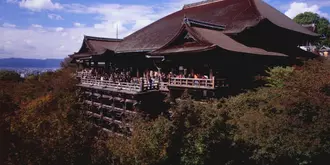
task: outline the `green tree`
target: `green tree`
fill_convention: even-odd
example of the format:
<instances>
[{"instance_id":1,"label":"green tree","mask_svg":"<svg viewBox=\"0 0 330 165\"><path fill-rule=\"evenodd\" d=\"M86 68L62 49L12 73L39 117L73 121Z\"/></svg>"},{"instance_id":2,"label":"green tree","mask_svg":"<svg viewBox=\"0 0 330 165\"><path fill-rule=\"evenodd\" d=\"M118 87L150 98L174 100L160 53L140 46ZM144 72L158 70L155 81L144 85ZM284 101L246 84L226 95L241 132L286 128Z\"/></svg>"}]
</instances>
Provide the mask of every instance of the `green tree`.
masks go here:
<instances>
[{"instance_id":1,"label":"green tree","mask_svg":"<svg viewBox=\"0 0 330 165\"><path fill-rule=\"evenodd\" d=\"M232 145L231 137L225 123L226 119L226 113L218 109L217 102L213 101L202 103L191 100L190 97L184 97L179 100L177 105L171 108L172 118L168 119L162 116L152 121L137 120L134 126L134 131L131 138L125 139L121 137L117 138L113 138L109 140L109 151L119 160L119 164L150 165L148 164L159 165L201 165L205 164L209 165L216 164L236 164L249 163L249 154L243 154L245 151L235 145Z\"/></svg>"},{"instance_id":2,"label":"green tree","mask_svg":"<svg viewBox=\"0 0 330 165\"><path fill-rule=\"evenodd\" d=\"M5 92L1 90L0 93L0 164L4 164L4 163L6 160L9 153L9 148L11 136L10 133L10 120L14 111L18 108L15 104L10 95L6 94Z\"/></svg>"},{"instance_id":3,"label":"green tree","mask_svg":"<svg viewBox=\"0 0 330 165\"><path fill-rule=\"evenodd\" d=\"M320 18L320 16L318 14L310 12L303 12L305 13L298 14L293 20L298 23L301 24L310 24L314 23L317 24L319 22Z\"/></svg>"},{"instance_id":4,"label":"green tree","mask_svg":"<svg viewBox=\"0 0 330 165\"><path fill-rule=\"evenodd\" d=\"M230 119L228 123L233 128L233 140L239 143L244 143L254 150L253 158L263 164L312 164L318 165L329 161L330 149L329 137L330 131L330 125L328 121L330 120L330 67L329 62L309 61L303 66L301 70L295 70L285 78L285 82L278 86L266 87L237 96L226 100L223 107L228 112Z\"/></svg>"},{"instance_id":5,"label":"green tree","mask_svg":"<svg viewBox=\"0 0 330 165\"><path fill-rule=\"evenodd\" d=\"M11 121L11 137L12 144L10 149L9 162L11 164L90 164L91 147L94 142L95 131L91 130L93 128L87 124L80 114L80 110L83 109L78 102L78 98L75 94L75 82L69 71L61 70L54 73L46 73L39 76L35 79L25 81L17 86L15 94L19 99L20 107Z\"/></svg>"},{"instance_id":6,"label":"green tree","mask_svg":"<svg viewBox=\"0 0 330 165\"><path fill-rule=\"evenodd\" d=\"M287 78L292 74L294 70L293 67L284 67L286 68L280 67L275 67L265 72L269 75L266 79L267 84L267 86L276 87L283 87Z\"/></svg>"},{"instance_id":7,"label":"green tree","mask_svg":"<svg viewBox=\"0 0 330 165\"><path fill-rule=\"evenodd\" d=\"M319 43L319 44L324 45L330 45L330 31L329 27L330 23L329 20L323 17L320 17L318 14L310 12L307 12L299 14L292 20L300 24L310 24L314 23L316 25L317 29L317 33L318 33L325 36L325 39L321 40Z\"/></svg>"},{"instance_id":8,"label":"green tree","mask_svg":"<svg viewBox=\"0 0 330 165\"><path fill-rule=\"evenodd\" d=\"M21 80L21 79L20 75L16 72L14 71L4 70L0 70L0 81L12 81L17 82Z\"/></svg>"}]
</instances>

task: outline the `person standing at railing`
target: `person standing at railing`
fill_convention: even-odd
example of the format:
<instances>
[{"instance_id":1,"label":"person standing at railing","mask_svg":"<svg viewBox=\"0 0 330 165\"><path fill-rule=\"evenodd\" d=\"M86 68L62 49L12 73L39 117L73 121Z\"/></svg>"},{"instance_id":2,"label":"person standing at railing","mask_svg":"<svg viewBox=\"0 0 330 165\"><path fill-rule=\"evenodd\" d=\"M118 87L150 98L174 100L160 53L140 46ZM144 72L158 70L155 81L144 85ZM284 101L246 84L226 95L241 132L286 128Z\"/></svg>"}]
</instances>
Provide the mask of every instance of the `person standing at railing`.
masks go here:
<instances>
[{"instance_id":1,"label":"person standing at railing","mask_svg":"<svg viewBox=\"0 0 330 165\"><path fill-rule=\"evenodd\" d=\"M153 78L154 76L154 74L152 70L150 70L150 75L149 73L150 78Z\"/></svg>"},{"instance_id":2,"label":"person standing at railing","mask_svg":"<svg viewBox=\"0 0 330 165\"><path fill-rule=\"evenodd\" d=\"M153 80L150 76L149 78L149 88L152 89L153 81Z\"/></svg>"},{"instance_id":3,"label":"person standing at railing","mask_svg":"<svg viewBox=\"0 0 330 165\"><path fill-rule=\"evenodd\" d=\"M196 73L194 76L194 79L198 79L198 75ZM196 85L198 85L199 84L198 80L195 80L194 83Z\"/></svg>"},{"instance_id":4,"label":"person standing at railing","mask_svg":"<svg viewBox=\"0 0 330 165\"><path fill-rule=\"evenodd\" d=\"M144 90L144 78L140 78L140 89L141 91Z\"/></svg>"}]
</instances>

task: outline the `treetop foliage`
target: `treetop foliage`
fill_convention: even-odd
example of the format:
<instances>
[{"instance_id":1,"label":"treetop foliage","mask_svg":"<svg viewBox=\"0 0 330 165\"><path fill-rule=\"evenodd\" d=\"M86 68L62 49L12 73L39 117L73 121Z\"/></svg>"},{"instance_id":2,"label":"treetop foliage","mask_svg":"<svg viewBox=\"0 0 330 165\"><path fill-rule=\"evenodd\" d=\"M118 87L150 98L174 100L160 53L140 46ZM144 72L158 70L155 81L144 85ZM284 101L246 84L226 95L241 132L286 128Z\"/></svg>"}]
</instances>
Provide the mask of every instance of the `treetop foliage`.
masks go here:
<instances>
[{"instance_id":1,"label":"treetop foliage","mask_svg":"<svg viewBox=\"0 0 330 165\"><path fill-rule=\"evenodd\" d=\"M1 119L0 130L5 133L0 135L0 145L5 146L0 148L0 160L6 160L6 164L46 164L53 165L57 164L102 165L108 164L119 165L204 165L239 165L243 164L252 165L304 165L322 165L330 160L330 66L329 61L314 60L306 62L300 69L289 67L276 67L267 71L269 75L266 80L267 85L230 98L200 102L192 100L187 93L170 110L173 117L161 116L150 121L146 121L138 116L134 121L134 131L131 137L109 137L87 123L85 118L79 112L84 109L78 102L74 80L70 71L64 69L54 73L48 73L16 83L16 89L0 91L0 107Z\"/></svg>"},{"instance_id":2,"label":"treetop foliage","mask_svg":"<svg viewBox=\"0 0 330 165\"><path fill-rule=\"evenodd\" d=\"M0 81L14 81L16 82L21 80L21 78L19 74L18 73L14 71L4 70L0 70Z\"/></svg>"},{"instance_id":3,"label":"treetop foliage","mask_svg":"<svg viewBox=\"0 0 330 165\"><path fill-rule=\"evenodd\" d=\"M329 27L330 23L328 19L320 16L316 13L308 12L303 12L305 13L298 14L293 20L299 24L315 24L317 29L317 33L324 36L326 38L322 40L321 40L319 44L324 45L330 46L330 31Z\"/></svg>"},{"instance_id":4,"label":"treetop foliage","mask_svg":"<svg viewBox=\"0 0 330 165\"><path fill-rule=\"evenodd\" d=\"M267 88L262 88L254 92L249 92L227 100L225 107L229 113L230 118L229 123L233 126L234 140L242 141L256 147L253 155L256 160L261 160L270 164L276 163L299 164L303 163L310 164L317 164L329 158L321 156L330 154L329 145L329 133L330 124L326 121L330 121L330 95L328 94L330 79L329 62L308 61L301 70L295 70L286 78L285 83L280 86L274 86Z\"/></svg>"}]
</instances>

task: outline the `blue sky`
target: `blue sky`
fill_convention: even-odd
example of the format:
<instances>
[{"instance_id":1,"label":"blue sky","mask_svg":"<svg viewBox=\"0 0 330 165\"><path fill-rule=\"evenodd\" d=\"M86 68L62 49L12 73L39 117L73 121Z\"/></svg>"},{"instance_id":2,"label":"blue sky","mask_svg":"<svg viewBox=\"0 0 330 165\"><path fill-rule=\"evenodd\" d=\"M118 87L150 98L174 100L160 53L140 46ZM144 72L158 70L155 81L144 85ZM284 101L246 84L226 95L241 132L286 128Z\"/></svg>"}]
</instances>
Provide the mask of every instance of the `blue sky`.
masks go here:
<instances>
[{"instance_id":1,"label":"blue sky","mask_svg":"<svg viewBox=\"0 0 330 165\"><path fill-rule=\"evenodd\" d=\"M120 37L122 38L164 16L181 8L185 4L196 2L202 0L0 0L0 58L16 57L27 58L63 58L79 49L82 41L83 35L90 35L106 37L116 37L116 28L118 25ZM263 0L273 6L291 18L300 13L307 11L315 12L329 19L330 17L330 0Z\"/></svg>"}]
</instances>

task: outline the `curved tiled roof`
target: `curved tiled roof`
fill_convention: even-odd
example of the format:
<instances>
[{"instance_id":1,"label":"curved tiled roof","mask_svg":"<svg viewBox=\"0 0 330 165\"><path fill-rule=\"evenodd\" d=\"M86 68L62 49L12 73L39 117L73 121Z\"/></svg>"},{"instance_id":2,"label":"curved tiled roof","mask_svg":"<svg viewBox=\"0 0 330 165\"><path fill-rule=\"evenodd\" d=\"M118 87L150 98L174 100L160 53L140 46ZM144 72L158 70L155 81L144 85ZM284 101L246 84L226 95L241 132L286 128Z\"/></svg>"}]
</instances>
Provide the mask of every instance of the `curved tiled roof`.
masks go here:
<instances>
[{"instance_id":1,"label":"curved tiled roof","mask_svg":"<svg viewBox=\"0 0 330 165\"><path fill-rule=\"evenodd\" d=\"M107 50L113 51L117 48L118 44L122 41L121 39L105 38L100 37L86 36L84 38L84 42L86 43L93 53L98 54L102 54Z\"/></svg>"},{"instance_id":2,"label":"curved tiled roof","mask_svg":"<svg viewBox=\"0 0 330 165\"><path fill-rule=\"evenodd\" d=\"M195 52L213 49L218 48L233 52L243 53L250 54L259 55L282 56L287 57L287 55L280 53L274 52L270 52L259 48L249 47L243 44L236 41L230 37L224 34L222 30L216 30L206 26L205 27L201 26L199 27L195 26L191 26L185 22L181 28L178 34L169 42L159 49L151 52L151 55L164 55L175 54L183 52ZM180 41L180 38L188 34L193 37L194 41L187 42L182 44L176 44L177 41Z\"/></svg>"},{"instance_id":3,"label":"curved tiled roof","mask_svg":"<svg viewBox=\"0 0 330 165\"><path fill-rule=\"evenodd\" d=\"M84 36L84 39L81 47L80 50L72 55L69 56L73 58L78 58L87 57L95 55L100 55L104 53L108 50L110 51L114 51L122 40L122 39L105 38L99 37L88 36Z\"/></svg>"},{"instance_id":4,"label":"curved tiled roof","mask_svg":"<svg viewBox=\"0 0 330 165\"><path fill-rule=\"evenodd\" d=\"M132 52L148 52L159 48L165 44L177 34L180 29L184 17L189 17L189 18L226 26L224 33L228 34L241 32L249 27L255 26L262 20L267 19L277 26L297 32L307 36L317 36L317 34L311 32L297 24L280 12L260 0L211 0L203 2L187 5L181 10L173 13L149 25L125 38L119 45L116 50L117 53Z\"/></svg>"},{"instance_id":5,"label":"curved tiled roof","mask_svg":"<svg viewBox=\"0 0 330 165\"><path fill-rule=\"evenodd\" d=\"M280 27L294 31L304 34L312 36L319 36L319 35L315 33L310 31L298 24L288 17L271 6L267 4L261 0L253 0L255 4L257 9L262 17L267 19L273 23L274 24Z\"/></svg>"},{"instance_id":6,"label":"curved tiled roof","mask_svg":"<svg viewBox=\"0 0 330 165\"><path fill-rule=\"evenodd\" d=\"M222 32L204 28L194 27L192 29L196 34L200 36L201 40L203 40L209 43L216 45L221 48L229 51L243 53L259 55L281 56L282 56L286 57L287 55L280 53L274 52L270 52L259 48L251 47L246 46L241 43L238 42L228 36Z\"/></svg>"}]
</instances>

